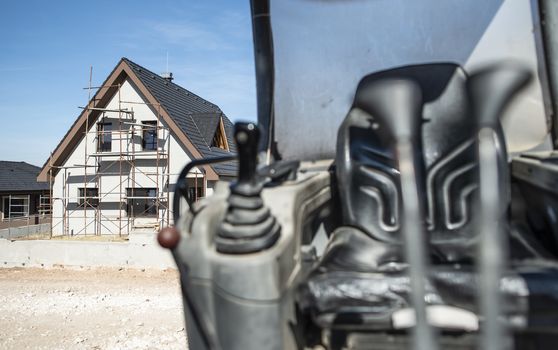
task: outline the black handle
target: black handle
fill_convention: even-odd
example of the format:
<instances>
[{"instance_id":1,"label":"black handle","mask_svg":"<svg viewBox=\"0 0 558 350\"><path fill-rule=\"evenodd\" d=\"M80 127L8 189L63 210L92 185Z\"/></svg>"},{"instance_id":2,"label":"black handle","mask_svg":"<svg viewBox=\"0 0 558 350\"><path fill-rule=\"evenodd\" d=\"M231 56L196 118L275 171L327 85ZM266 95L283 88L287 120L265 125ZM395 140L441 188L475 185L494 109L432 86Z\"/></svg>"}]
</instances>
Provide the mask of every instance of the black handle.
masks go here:
<instances>
[{"instance_id":1,"label":"black handle","mask_svg":"<svg viewBox=\"0 0 558 350\"><path fill-rule=\"evenodd\" d=\"M257 156L258 144L260 136L260 132L255 123L238 122L235 124L234 135L236 143L239 162L238 177L238 184L247 183L251 183L255 181L256 176Z\"/></svg>"}]
</instances>

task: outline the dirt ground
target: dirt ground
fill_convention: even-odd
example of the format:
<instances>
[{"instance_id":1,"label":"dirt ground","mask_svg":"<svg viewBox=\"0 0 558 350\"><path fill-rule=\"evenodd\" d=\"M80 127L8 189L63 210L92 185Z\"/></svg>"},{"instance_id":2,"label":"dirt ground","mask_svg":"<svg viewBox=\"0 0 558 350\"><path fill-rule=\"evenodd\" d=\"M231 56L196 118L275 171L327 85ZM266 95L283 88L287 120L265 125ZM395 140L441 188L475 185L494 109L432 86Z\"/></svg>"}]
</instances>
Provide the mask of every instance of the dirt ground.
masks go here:
<instances>
[{"instance_id":1,"label":"dirt ground","mask_svg":"<svg viewBox=\"0 0 558 350\"><path fill-rule=\"evenodd\" d=\"M89 270L47 269L0 269L0 349L186 349L186 337L178 275L177 271L150 271L103 269Z\"/></svg>"}]
</instances>

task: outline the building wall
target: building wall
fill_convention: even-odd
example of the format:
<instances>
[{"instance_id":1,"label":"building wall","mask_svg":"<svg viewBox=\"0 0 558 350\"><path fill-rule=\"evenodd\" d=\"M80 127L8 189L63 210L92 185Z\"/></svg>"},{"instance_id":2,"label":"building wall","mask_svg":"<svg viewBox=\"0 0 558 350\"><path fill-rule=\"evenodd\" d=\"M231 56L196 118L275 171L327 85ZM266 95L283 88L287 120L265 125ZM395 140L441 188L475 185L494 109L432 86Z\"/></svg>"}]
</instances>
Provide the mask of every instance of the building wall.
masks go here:
<instances>
[{"instance_id":1,"label":"building wall","mask_svg":"<svg viewBox=\"0 0 558 350\"><path fill-rule=\"evenodd\" d=\"M172 207L172 192L168 197L170 201L163 200L159 212L159 219L150 217L130 219L126 211L126 188L157 188L162 197L167 198L168 189L173 190L179 171L191 160L185 148L180 145L161 119L159 125L166 128L158 131L159 150L169 155L159 159L159 176L153 175L157 169L156 151L142 151L142 135L141 126L129 124L140 124L144 121L155 121L157 117L157 106L149 107L129 81L125 81L120 90L104 108L109 109L127 109L133 111L133 120L122 113L122 129L125 133L119 133L119 112L106 112L100 115L97 122L89 124L89 131L74 149L54 178L53 185L53 235L70 234L125 234L135 229L156 228L157 223L163 226L167 224L167 213L172 223L172 213L167 211L167 207ZM111 152L97 152L97 123L102 119L113 124ZM90 188L98 188L100 199L99 211L93 208L84 209L78 205L78 190L85 187ZM167 163L169 168L170 180L168 186L166 177L161 175L166 172ZM135 153L135 167L131 166L131 153ZM194 169L199 173L198 181L203 181L200 170ZM120 150L125 161L120 161ZM212 190L208 188L206 195L211 194ZM88 165L86 177L84 164ZM100 165L101 172L95 170ZM104 154L101 158L94 156ZM193 173L188 177L196 177Z\"/></svg>"}]
</instances>

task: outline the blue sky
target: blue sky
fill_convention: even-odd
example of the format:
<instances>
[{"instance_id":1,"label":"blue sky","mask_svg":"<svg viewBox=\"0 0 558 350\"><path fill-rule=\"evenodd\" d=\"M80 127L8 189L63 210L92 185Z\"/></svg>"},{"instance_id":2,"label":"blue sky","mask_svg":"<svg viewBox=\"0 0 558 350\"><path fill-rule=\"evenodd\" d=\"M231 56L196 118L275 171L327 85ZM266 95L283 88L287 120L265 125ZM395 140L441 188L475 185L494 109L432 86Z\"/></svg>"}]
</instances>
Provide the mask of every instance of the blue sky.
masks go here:
<instances>
[{"instance_id":1,"label":"blue sky","mask_svg":"<svg viewBox=\"0 0 558 350\"><path fill-rule=\"evenodd\" d=\"M165 72L167 52L169 59L169 69L174 75L176 83L219 105L232 120L256 120L255 83L251 31L248 1L199 1L169 0L147 1L38 1L1 1L0 13L0 160L25 161L42 167L45 161L77 117L80 111L78 107L86 104L89 67L93 65L93 84L101 84L122 56L126 57L157 73Z\"/></svg>"}]
</instances>

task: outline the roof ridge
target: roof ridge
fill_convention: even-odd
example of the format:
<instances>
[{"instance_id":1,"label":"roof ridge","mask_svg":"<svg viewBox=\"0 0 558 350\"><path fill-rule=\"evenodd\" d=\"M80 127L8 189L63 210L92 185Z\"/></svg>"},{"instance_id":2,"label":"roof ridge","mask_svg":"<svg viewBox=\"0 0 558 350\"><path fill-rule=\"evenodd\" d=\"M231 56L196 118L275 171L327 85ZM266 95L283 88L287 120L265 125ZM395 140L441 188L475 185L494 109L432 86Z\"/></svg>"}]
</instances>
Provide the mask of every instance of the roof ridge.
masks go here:
<instances>
[{"instance_id":1,"label":"roof ridge","mask_svg":"<svg viewBox=\"0 0 558 350\"><path fill-rule=\"evenodd\" d=\"M26 162L24 161L16 161L4 160L0 160L0 163L6 163L19 164L23 164L34 167L40 169L41 169L40 167Z\"/></svg>"},{"instance_id":2,"label":"roof ridge","mask_svg":"<svg viewBox=\"0 0 558 350\"><path fill-rule=\"evenodd\" d=\"M177 84L171 81L166 81L166 83L172 84L172 85L181 89L203 101L214 107L219 111L222 112L220 107L212 102L189 90L180 85ZM121 59L127 63L130 63L149 73L150 73L156 77L157 78L164 79L166 78L161 77L160 74L156 73L149 69L139 64L138 64L131 60L125 57L121 57L123 58ZM134 66L130 68L134 69Z\"/></svg>"}]
</instances>

